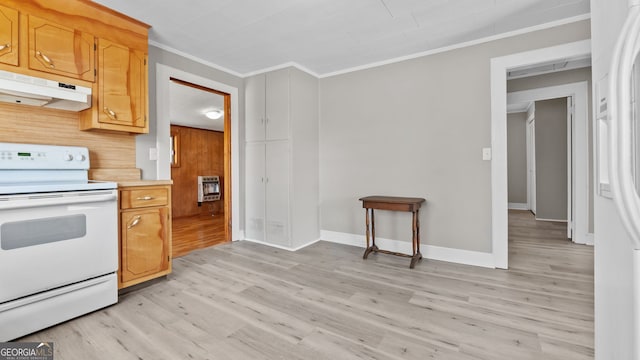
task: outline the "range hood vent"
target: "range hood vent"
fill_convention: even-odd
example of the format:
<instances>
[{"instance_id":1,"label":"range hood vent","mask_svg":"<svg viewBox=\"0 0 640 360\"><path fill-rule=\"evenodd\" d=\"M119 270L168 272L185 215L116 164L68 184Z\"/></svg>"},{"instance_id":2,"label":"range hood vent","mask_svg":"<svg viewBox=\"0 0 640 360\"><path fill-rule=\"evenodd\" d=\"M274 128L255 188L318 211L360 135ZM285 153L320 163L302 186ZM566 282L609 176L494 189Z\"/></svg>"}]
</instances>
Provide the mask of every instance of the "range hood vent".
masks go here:
<instances>
[{"instance_id":1,"label":"range hood vent","mask_svg":"<svg viewBox=\"0 0 640 360\"><path fill-rule=\"evenodd\" d=\"M0 101L18 104L43 107L63 110L76 111L81 111L91 107L91 96L92 92L91 88L34 77L0 70Z\"/></svg>"}]
</instances>

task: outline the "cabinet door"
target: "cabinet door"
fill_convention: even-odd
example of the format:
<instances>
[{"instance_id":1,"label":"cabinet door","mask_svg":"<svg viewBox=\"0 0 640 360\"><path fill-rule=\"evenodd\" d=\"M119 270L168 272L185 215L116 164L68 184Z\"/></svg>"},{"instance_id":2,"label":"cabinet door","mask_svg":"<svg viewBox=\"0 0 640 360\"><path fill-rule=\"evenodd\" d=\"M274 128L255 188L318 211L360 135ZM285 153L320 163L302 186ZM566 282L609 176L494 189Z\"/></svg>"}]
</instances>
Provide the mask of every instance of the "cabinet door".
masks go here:
<instances>
[{"instance_id":1,"label":"cabinet door","mask_svg":"<svg viewBox=\"0 0 640 360\"><path fill-rule=\"evenodd\" d=\"M168 207L129 211L121 213L121 257L121 283L152 275L169 269L169 243L168 224L169 218Z\"/></svg>"},{"instance_id":2,"label":"cabinet door","mask_svg":"<svg viewBox=\"0 0 640 360\"><path fill-rule=\"evenodd\" d=\"M276 142L271 142L266 144L266 216L266 241L270 243L285 246L290 246L289 225L289 179L290 175L289 166L289 145L288 141L280 141Z\"/></svg>"},{"instance_id":3,"label":"cabinet door","mask_svg":"<svg viewBox=\"0 0 640 360\"><path fill-rule=\"evenodd\" d=\"M17 10L0 5L0 63L18 66L18 20L19 14Z\"/></svg>"},{"instance_id":4,"label":"cabinet door","mask_svg":"<svg viewBox=\"0 0 640 360\"><path fill-rule=\"evenodd\" d=\"M264 140L265 136L265 75L261 74L246 79L245 86L245 137L246 141L257 141Z\"/></svg>"},{"instance_id":5,"label":"cabinet door","mask_svg":"<svg viewBox=\"0 0 640 360\"><path fill-rule=\"evenodd\" d=\"M99 67L99 77L98 81L99 93L99 102L98 122L136 128L145 128L147 116L147 88L148 84L147 55L140 51L132 50L124 46L99 38L99 53L98 57Z\"/></svg>"},{"instance_id":6,"label":"cabinet door","mask_svg":"<svg viewBox=\"0 0 640 360\"><path fill-rule=\"evenodd\" d=\"M264 241L265 223L265 147L264 143L247 143L245 148L246 156L246 164L245 177L246 181L245 200L246 239Z\"/></svg>"},{"instance_id":7,"label":"cabinet door","mask_svg":"<svg viewBox=\"0 0 640 360\"><path fill-rule=\"evenodd\" d=\"M29 39L29 68L37 70L84 80L94 82L95 78L95 41L93 35L89 34L30 15L28 19Z\"/></svg>"},{"instance_id":8,"label":"cabinet door","mask_svg":"<svg viewBox=\"0 0 640 360\"><path fill-rule=\"evenodd\" d=\"M281 140L288 139L289 135L289 69L281 69L283 70L274 71L266 74L266 139L269 140Z\"/></svg>"}]
</instances>

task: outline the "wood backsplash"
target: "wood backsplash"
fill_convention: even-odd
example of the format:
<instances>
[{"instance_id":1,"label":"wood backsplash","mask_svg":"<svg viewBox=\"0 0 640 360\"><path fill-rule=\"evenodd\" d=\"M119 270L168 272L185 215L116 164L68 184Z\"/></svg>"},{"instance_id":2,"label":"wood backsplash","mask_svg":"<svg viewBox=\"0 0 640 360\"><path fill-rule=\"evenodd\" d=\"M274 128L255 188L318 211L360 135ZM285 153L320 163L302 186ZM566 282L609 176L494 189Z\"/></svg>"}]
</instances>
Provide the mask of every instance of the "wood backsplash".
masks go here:
<instances>
[{"instance_id":1,"label":"wood backsplash","mask_svg":"<svg viewBox=\"0 0 640 360\"><path fill-rule=\"evenodd\" d=\"M172 195L172 217L178 217L191 216L203 214L223 214L223 193L220 201L206 202L198 208L197 201L197 176L202 175L206 176L213 175L219 176L221 181L221 188L223 188L224 178L224 134L221 132L171 125L171 133L179 136L179 157L179 167L172 167L171 172L173 182Z\"/></svg>"},{"instance_id":2,"label":"wood backsplash","mask_svg":"<svg viewBox=\"0 0 640 360\"><path fill-rule=\"evenodd\" d=\"M0 103L0 142L23 143L54 145L79 146L87 147L90 152L91 169L108 168L135 168L135 137L127 133L119 133L99 131L82 131L78 129L79 113L67 111L40 108L31 106Z\"/></svg>"}]
</instances>

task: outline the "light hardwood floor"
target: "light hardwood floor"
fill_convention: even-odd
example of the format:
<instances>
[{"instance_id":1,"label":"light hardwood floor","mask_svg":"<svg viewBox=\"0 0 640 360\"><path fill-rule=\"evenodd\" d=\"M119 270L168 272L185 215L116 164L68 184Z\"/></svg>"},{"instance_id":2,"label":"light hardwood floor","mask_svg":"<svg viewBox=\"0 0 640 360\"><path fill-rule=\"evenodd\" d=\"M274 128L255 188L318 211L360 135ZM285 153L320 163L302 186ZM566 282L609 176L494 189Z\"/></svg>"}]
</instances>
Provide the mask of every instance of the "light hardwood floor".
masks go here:
<instances>
[{"instance_id":1,"label":"light hardwood floor","mask_svg":"<svg viewBox=\"0 0 640 360\"><path fill-rule=\"evenodd\" d=\"M564 238L563 224L536 223L528 212L511 212L510 217L510 271L496 270L425 260L409 271L407 258L374 253L365 262L361 258L363 249L324 242L320 242L294 253L245 242L235 242L197 251L174 261L174 272L165 280L121 296L119 304L27 337L23 341L55 341L56 359L355 359L485 359L490 360L593 359L593 256L591 247L572 244Z\"/></svg>"}]
</instances>

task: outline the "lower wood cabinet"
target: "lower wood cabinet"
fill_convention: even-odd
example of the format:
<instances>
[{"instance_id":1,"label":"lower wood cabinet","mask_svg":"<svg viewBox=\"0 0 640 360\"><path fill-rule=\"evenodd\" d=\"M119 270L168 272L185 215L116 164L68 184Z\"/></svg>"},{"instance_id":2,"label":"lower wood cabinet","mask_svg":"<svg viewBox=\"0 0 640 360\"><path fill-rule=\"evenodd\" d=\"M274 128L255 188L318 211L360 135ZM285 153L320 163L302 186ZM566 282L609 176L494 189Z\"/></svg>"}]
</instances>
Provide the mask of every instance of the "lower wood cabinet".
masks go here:
<instances>
[{"instance_id":1,"label":"lower wood cabinet","mask_svg":"<svg viewBox=\"0 0 640 360\"><path fill-rule=\"evenodd\" d=\"M171 186L165 186L148 186L120 187L120 248L119 289L171 273Z\"/></svg>"}]
</instances>

